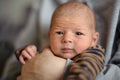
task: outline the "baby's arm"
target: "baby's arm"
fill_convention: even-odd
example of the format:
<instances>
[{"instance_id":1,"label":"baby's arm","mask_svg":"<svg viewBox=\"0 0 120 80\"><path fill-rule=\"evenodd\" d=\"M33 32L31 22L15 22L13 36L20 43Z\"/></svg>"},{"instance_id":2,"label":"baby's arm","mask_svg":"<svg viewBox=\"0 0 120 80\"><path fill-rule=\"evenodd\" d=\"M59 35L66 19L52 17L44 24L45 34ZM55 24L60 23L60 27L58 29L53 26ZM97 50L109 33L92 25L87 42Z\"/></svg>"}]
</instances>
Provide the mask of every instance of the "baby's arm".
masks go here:
<instances>
[{"instance_id":1,"label":"baby's arm","mask_svg":"<svg viewBox=\"0 0 120 80\"><path fill-rule=\"evenodd\" d=\"M104 67L104 58L105 58L104 54L104 50L105 49L101 48L101 46L97 46L93 48L90 48L84 51L78 55L73 58L73 62L72 63L68 69L68 74L66 79L64 80L79 80L77 79L82 80L95 80L96 75L100 72L101 72L101 71Z\"/></svg>"},{"instance_id":2,"label":"baby's arm","mask_svg":"<svg viewBox=\"0 0 120 80\"><path fill-rule=\"evenodd\" d=\"M19 61L23 64L27 63L26 62L26 60L28 60L35 56L36 52L37 54L37 49L35 45L29 45L25 47L17 50L16 53L17 56Z\"/></svg>"}]
</instances>

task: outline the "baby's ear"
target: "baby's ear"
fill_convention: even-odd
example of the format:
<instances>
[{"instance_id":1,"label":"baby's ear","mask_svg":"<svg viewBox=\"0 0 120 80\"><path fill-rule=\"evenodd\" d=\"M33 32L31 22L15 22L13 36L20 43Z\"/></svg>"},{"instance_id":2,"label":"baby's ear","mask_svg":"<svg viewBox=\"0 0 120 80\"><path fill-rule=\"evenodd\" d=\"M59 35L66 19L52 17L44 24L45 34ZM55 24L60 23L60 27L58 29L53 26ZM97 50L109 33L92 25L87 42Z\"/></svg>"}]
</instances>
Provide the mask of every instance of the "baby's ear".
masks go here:
<instances>
[{"instance_id":1,"label":"baby's ear","mask_svg":"<svg viewBox=\"0 0 120 80\"><path fill-rule=\"evenodd\" d=\"M93 46L97 45L97 43L99 39L99 34L100 33L96 32L93 34L93 38L92 45Z\"/></svg>"}]
</instances>

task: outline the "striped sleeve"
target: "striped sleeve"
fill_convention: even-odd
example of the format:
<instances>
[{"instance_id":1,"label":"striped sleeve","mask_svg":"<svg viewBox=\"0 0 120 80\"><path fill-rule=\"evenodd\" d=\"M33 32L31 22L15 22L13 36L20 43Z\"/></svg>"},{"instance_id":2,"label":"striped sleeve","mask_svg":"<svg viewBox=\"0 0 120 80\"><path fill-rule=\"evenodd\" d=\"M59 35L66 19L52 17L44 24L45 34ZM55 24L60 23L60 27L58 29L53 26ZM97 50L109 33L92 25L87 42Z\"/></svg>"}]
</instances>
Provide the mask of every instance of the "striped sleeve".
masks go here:
<instances>
[{"instance_id":1,"label":"striped sleeve","mask_svg":"<svg viewBox=\"0 0 120 80\"><path fill-rule=\"evenodd\" d=\"M84 51L76 56L72 59L73 61L68 69L67 73L68 73L65 80L94 80L96 76L104 67L104 58L105 60L104 49L99 45L96 46L91 48L90 48Z\"/></svg>"}]
</instances>

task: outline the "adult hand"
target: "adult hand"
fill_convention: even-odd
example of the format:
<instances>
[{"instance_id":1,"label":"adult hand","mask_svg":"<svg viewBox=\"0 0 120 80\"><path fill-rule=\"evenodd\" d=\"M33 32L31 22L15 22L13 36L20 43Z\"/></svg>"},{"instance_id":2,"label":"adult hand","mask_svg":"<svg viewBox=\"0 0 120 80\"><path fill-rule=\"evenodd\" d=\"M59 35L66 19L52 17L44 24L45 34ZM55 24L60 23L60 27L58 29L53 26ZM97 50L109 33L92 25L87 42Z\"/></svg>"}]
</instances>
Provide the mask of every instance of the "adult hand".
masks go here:
<instances>
[{"instance_id":1,"label":"adult hand","mask_svg":"<svg viewBox=\"0 0 120 80\"><path fill-rule=\"evenodd\" d=\"M49 48L45 48L40 54L38 54L30 60L24 65L23 66L21 76L18 78L21 78L21 80L62 80L62 78L64 71L66 60L62 58L58 57L53 54Z\"/></svg>"}]
</instances>

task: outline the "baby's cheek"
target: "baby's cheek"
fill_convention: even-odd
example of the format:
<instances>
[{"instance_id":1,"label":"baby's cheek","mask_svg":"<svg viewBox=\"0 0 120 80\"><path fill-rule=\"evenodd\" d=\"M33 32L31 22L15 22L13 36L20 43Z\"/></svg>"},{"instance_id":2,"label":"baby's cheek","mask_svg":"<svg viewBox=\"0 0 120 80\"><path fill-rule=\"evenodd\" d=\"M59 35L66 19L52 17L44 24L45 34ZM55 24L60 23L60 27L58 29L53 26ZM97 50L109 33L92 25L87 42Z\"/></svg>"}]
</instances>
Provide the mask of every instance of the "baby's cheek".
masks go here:
<instances>
[{"instance_id":1,"label":"baby's cheek","mask_svg":"<svg viewBox=\"0 0 120 80\"><path fill-rule=\"evenodd\" d=\"M80 49L82 48L77 48L75 52L76 54L77 55L81 53L83 51L87 49L88 48L84 48Z\"/></svg>"},{"instance_id":2,"label":"baby's cheek","mask_svg":"<svg viewBox=\"0 0 120 80\"><path fill-rule=\"evenodd\" d=\"M76 48L75 52L76 54L76 55L81 53L83 50L80 48Z\"/></svg>"}]
</instances>

